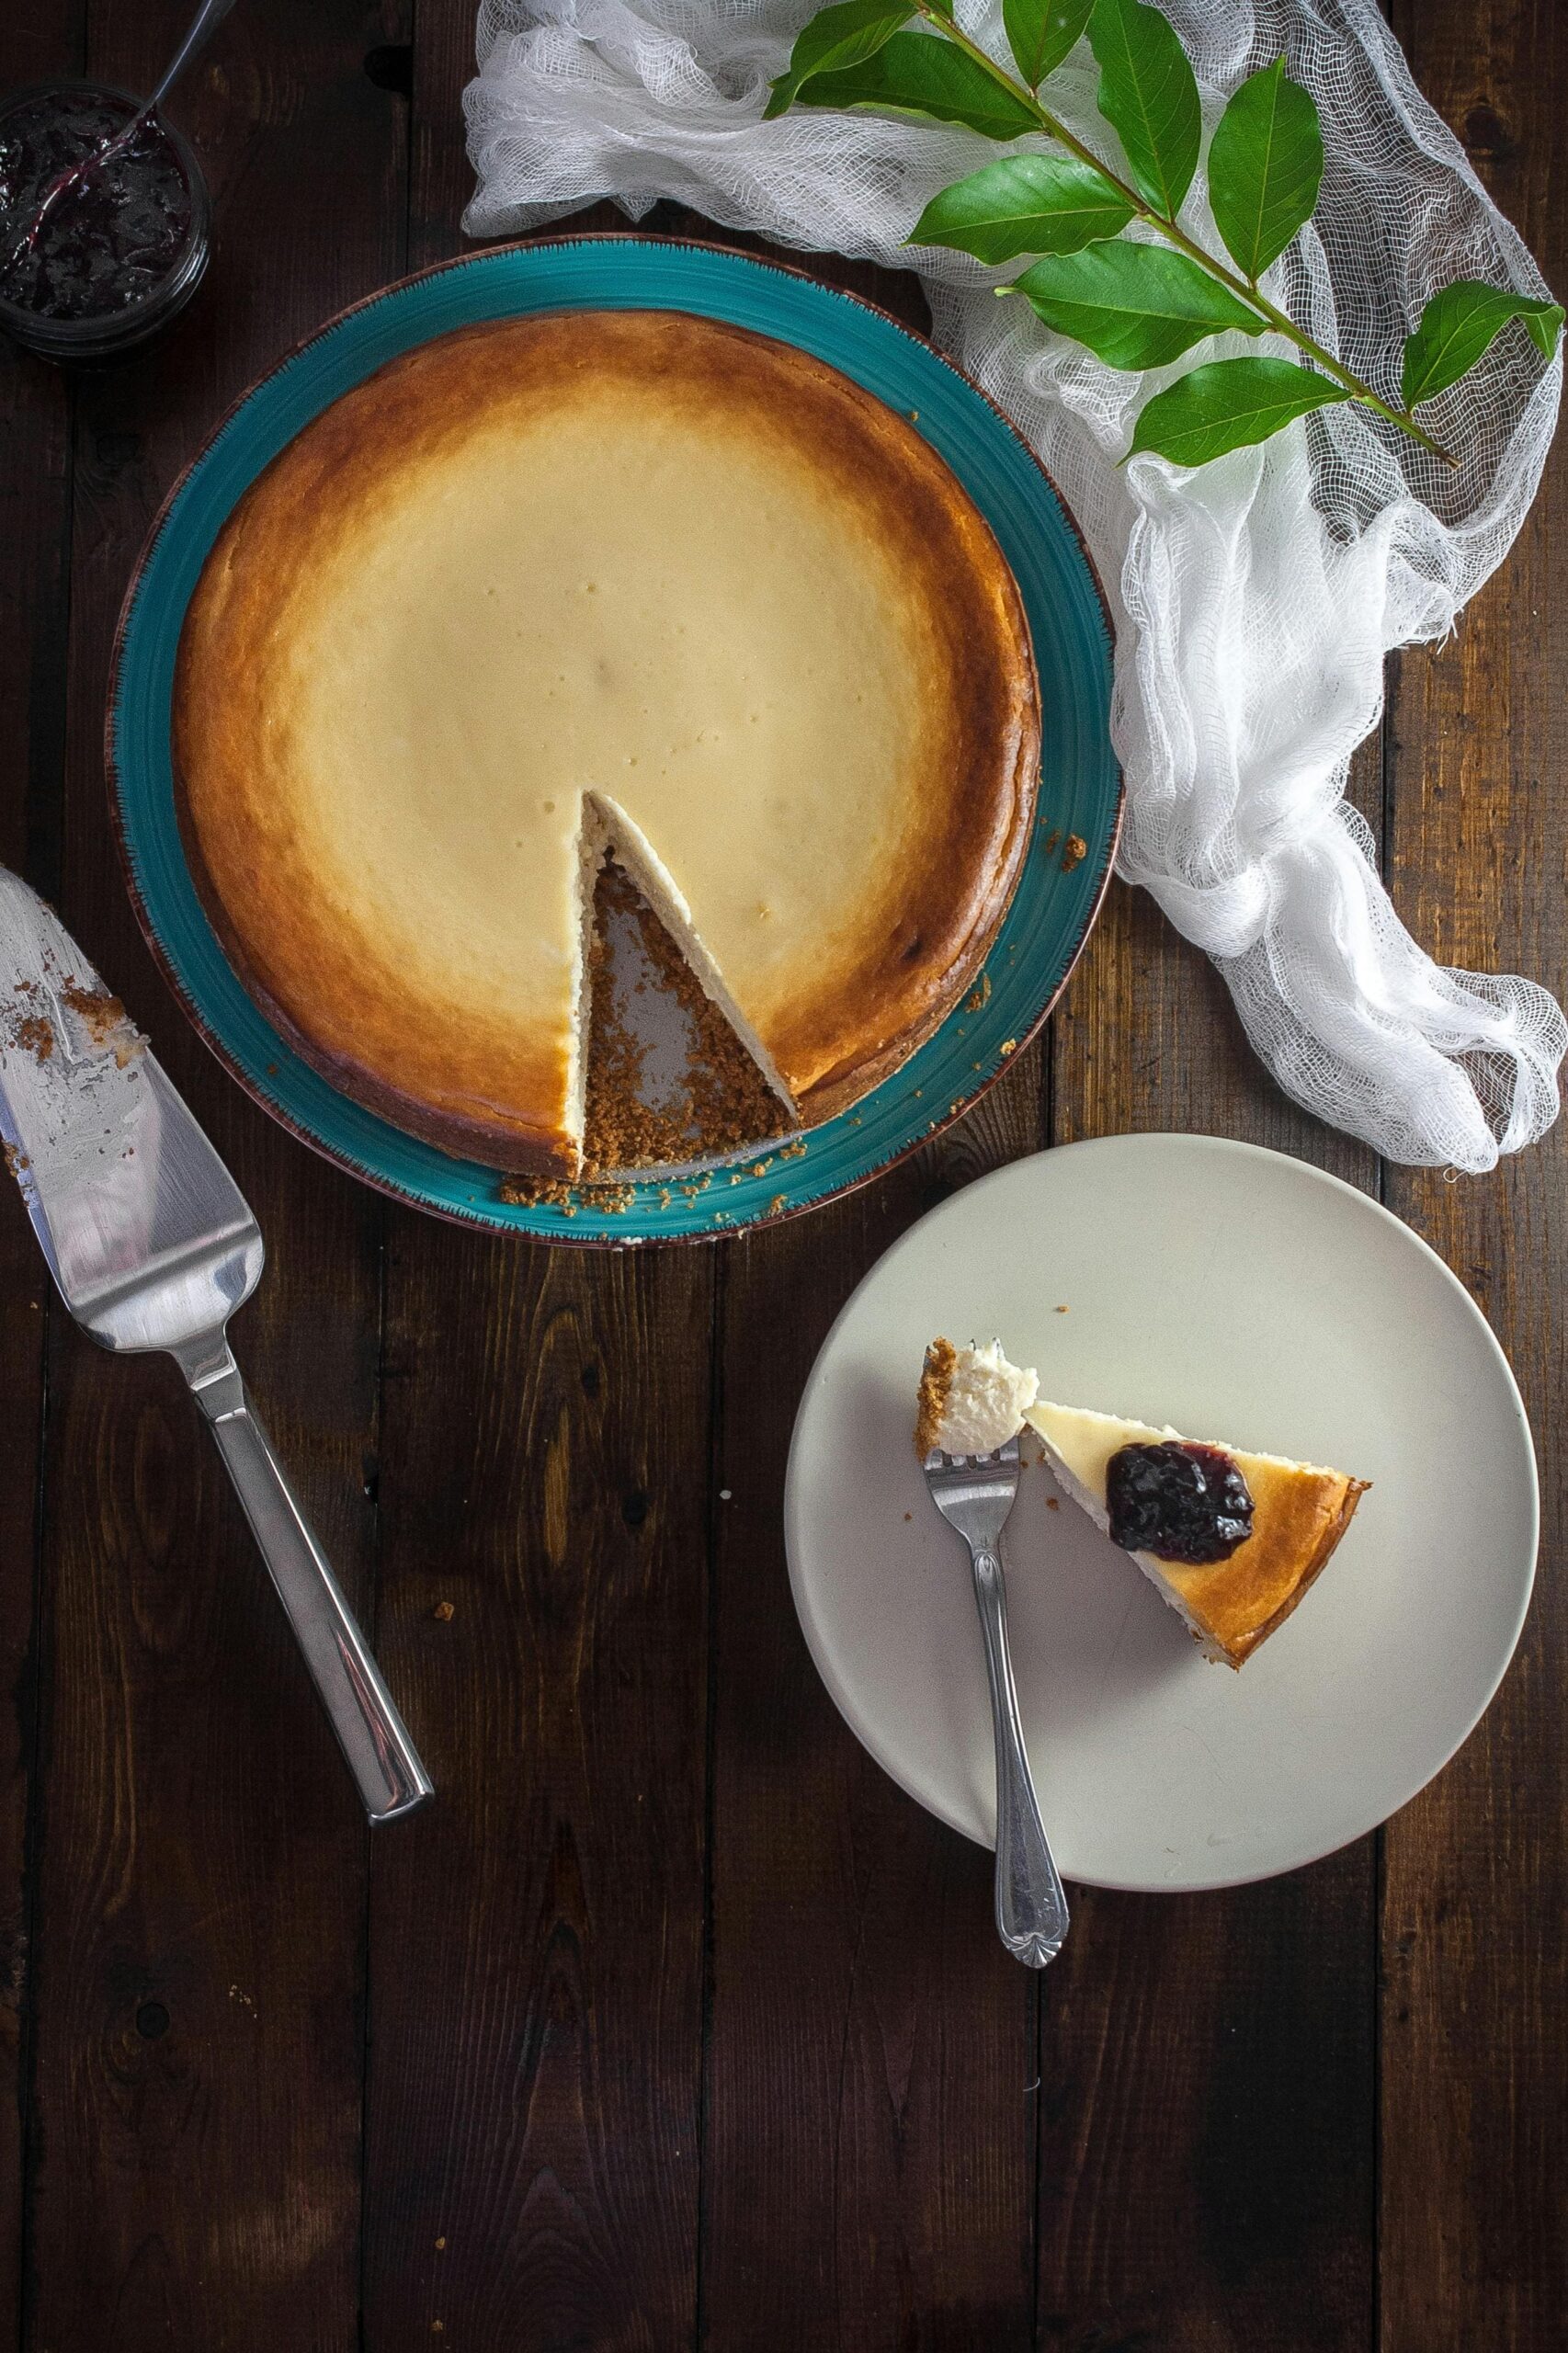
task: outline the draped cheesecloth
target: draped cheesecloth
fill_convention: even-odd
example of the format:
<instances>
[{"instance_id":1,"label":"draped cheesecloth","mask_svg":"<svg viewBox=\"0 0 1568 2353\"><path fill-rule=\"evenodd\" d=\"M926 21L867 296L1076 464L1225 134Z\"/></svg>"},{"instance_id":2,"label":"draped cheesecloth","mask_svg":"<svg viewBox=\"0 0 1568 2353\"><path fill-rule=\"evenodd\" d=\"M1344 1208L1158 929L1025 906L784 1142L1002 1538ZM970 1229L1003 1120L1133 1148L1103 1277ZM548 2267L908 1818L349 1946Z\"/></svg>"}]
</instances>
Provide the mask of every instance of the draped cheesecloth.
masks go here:
<instances>
[{"instance_id":1,"label":"draped cheesecloth","mask_svg":"<svg viewBox=\"0 0 1568 2353\"><path fill-rule=\"evenodd\" d=\"M1562 363L1543 364L1517 324L1422 419L1463 462L1457 474L1348 404L1192 472L1147 455L1117 469L1142 399L1201 358L1288 347L1231 335L1148 377L1115 373L989 289L1009 276L952 252L919 250L937 342L1010 415L1056 480L1089 540L1118 624L1114 733L1129 794L1119 868L1218 963L1255 1049L1289 1095L1396 1160L1483 1171L1551 1125L1568 1029L1554 1000L1530 980L1440 970L1403 928L1378 876L1372 835L1343 797L1350 755L1379 722L1388 650L1441 637L1511 544L1535 492L1556 417ZM464 221L475 235L519 232L608 194L636 218L664 196L778 241L908 267L907 233L934 192L1006 150L952 126L803 110L763 123L767 87L812 8L802 0L483 0L477 75L465 98L478 188ZM1458 142L1419 94L1373 0L1165 0L1197 70L1209 128L1241 78L1282 51L1319 106L1327 158L1317 216L1264 281L1276 301L1385 396L1397 396L1401 343L1430 292L1460 276L1545 293L1528 252L1483 192ZM1097 70L1085 42L1049 84L1051 108L1100 153L1120 160L1093 100ZM1005 60L1000 6L960 3L965 28ZM1201 174L1181 218L1215 246Z\"/></svg>"}]
</instances>

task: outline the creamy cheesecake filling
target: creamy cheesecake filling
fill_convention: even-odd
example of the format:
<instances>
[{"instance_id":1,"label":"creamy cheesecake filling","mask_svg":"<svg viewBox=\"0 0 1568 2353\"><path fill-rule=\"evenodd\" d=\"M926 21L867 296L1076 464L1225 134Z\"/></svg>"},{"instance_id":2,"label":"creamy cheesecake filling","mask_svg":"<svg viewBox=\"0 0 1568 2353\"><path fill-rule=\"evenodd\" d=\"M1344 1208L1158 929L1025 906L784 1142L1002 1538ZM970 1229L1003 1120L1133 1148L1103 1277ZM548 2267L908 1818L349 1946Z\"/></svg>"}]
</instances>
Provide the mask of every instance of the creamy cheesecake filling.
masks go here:
<instances>
[{"instance_id":1,"label":"creamy cheesecake filling","mask_svg":"<svg viewBox=\"0 0 1568 2353\"><path fill-rule=\"evenodd\" d=\"M1027 1409L1038 1394L1038 1374L1009 1363L996 1339L982 1346L958 1347L939 1336L927 1349L918 1392L915 1446L922 1459L933 1449L963 1457L991 1454L1021 1431Z\"/></svg>"},{"instance_id":2,"label":"creamy cheesecake filling","mask_svg":"<svg viewBox=\"0 0 1568 2353\"><path fill-rule=\"evenodd\" d=\"M573 996L575 1009L567 1047L564 1133L580 1156L585 1131L588 1039L592 997L592 958L595 938L595 900L597 879L611 847L610 831L597 805L585 797L581 805L578 839L577 915Z\"/></svg>"}]
</instances>

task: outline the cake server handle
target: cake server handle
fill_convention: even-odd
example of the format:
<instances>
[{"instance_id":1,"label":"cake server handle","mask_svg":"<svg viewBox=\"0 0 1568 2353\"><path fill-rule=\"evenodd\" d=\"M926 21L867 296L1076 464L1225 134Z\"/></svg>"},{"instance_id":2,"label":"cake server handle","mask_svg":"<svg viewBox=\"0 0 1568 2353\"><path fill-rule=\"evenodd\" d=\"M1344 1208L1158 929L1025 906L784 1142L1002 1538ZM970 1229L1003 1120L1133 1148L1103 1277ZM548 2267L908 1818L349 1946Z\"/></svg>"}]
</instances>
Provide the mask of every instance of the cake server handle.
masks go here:
<instances>
[{"instance_id":1,"label":"cake server handle","mask_svg":"<svg viewBox=\"0 0 1568 2353\"><path fill-rule=\"evenodd\" d=\"M186 1378L208 1422L370 1822L376 1824L408 1813L432 1795L434 1788L329 1564L304 1518L222 1334L213 1341L176 1350Z\"/></svg>"},{"instance_id":2,"label":"cake server handle","mask_svg":"<svg viewBox=\"0 0 1568 2353\"><path fill-rule=\"evenodd\" d=\"M1068 1904L1040 1813L1021 1724L1007 1637L1004 1568L999 1550L985 1542L971 1542L976 1599L983 1631L994 1721L996 1780L995 1907L997 1930L1006 1949L1027 1965L1042 1968L1058 1955L1069 1926Z\"/></svg>"}]
</instances>

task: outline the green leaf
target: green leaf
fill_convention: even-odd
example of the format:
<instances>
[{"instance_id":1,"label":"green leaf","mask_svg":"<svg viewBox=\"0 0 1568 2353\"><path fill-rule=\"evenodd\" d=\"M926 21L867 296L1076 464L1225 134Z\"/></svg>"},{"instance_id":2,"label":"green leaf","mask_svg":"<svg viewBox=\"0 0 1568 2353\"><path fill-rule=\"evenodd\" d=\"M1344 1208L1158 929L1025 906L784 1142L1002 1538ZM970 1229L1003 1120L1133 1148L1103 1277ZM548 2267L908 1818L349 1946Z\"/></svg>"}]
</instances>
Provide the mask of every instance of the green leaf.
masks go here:
<instances>
[{"instance_id":1,"label":"green leaf","mask_svg":"<svg viewBox=\"0 0 1568 2353\"><path fill-rule=\"evenodd\" d=\"M914 0L842 0L842 4L826 7L806 24L796 40L787 72L774 81L763 119L772 119L786 111L796 100L803 85L820 74L854 67L874 54L915 13Z\"/></svg>"},{"instance_id":2,"label":"green leaf","mask_svg":"<svg viewBox=\"0 0 1568 2353\"><path fill-rule=\"evenodd\" d=\"M1097 0L1087 31L1101 71L1097 106L1121 139L1135 186L1151 206L1167 219L1174 219L1191 184L1199 154L1201 117L1197 80L1178 37L1160 9L1135 0Z\"/></svg>"},{"instance_id":3,"label":"green leaf","mask_svg":"<svg viewBox=\"0 0 1568 2353\"><path fill-rule=\"evenodd\" d=\"M1096 244L1074 255L1050 256L1036 263L1015 284L1046 324L1083 344L1111 367L1133 371L1167 364L1200 340L1226 329L1258 334L1265 323L1186 256L1155 245L1120 240Z\"/></svg>"},{"instance_id":4,"label":"green leaf","mask_svg":"<svg viewBox=\"0 0 1568 2353\"><path fill-rule=\"evenodd\" d=\"M898 30L873 54L851 68L815 75L801 87L798 103L812 107L844 108L865 107L955 122L999 141L1015 139L1040 127L1024 97L993 80L978 63L940 37Z\"/></svg>"},{"instance_id":5,"label":"green leaf","mask_svg":"<svg viewBox=\"0 0 1568 2353\"><path fill-rule=\"evenodd\" d=\"M1483 356L1507 321L1519 317L1537 347L1547 359L1554 354L1565 314L1562 306L1551 301L1529 298L1477 281L1460 280L1439 290L1426 304L1418 325L1406 341L1403 370L1403 396L1407 409L1430 399L1458 381Z\"/></svg>"},{"instance_id":6,"label":"green leaf","mask_svg":"<svg viewBox=\"0 0 1568 2353\"><path fill-rule=\"evenodd\" d=\"M1025 82L1034 90L1063 62L1085 29L1096 0L1004 0L1004 23L1012 53Z\"/></svg>"},{"instance_id":7,"label":"green leaf","mask_svg":"<svg viewBox=\"0 0 1568 2353\"><path fill-rule=\"evenodd\" d=\"M1520 313L1528 334L1542 358L1550 361L1556 353L1564 321L1563 306L1549 301L1542 311Z\"/></svg>"},{"instance_id":8,"label":"green leaf","mask_svg":"<svg viewBox=\"0 0 1568 2353\"><path fill-rule=\"evenodd\" d=\"M1246 357L1200 365L1148 402L1141 412L1128 457L1149 450L1187 467L1199 467L1232 449L1265 440L1299 416L1352 396L1326 377L1286 360L1265 357Z\"/></svg>"},{"instance_id":9,"label":"green leaf","mask_svg":"<svg viewBox=\"0 0 1568 2353\"><path fill-rule=\"evenodd\" d=\"M993 265L1022 255L1070 254L1095 241L1115 236L1132 217L1132 209L1106 177L1093 167L1069 156L1026 154L1000 159L941 191L926 208L908 242L955 247Z\"/></svg>"},{"instance_id":10,"label":"green leaf","mask_svg":"<svg viewBox=\"0 0 1568 2353\"><path fill-rule=\"evenodd\" d=\"M1233 96L1214 132L1208 160L1209 194L1217 227L1232 257L1253 283L1286 248L1314 210L1324 165L1323 142L1317 108L1309 92L1287 77L1283 57L1252 75Z\"/></svg>"}]
</instances>

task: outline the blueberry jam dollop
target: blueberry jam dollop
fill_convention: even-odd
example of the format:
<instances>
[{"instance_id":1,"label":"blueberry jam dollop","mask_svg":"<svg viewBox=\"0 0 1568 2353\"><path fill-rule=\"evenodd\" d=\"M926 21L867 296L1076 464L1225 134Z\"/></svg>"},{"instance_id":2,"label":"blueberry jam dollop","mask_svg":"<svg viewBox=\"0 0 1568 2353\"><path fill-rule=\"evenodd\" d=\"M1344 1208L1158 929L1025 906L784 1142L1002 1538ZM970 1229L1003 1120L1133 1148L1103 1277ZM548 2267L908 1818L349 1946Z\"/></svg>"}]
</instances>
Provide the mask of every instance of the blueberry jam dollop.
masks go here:
<instances>
[{"instance_id":1,"label":"blueberry jam dollop","mask_svg":"<svg viewBox=\"0 0 1568 2353\"><path fill-rule=\"evenodd\" d=\"M1235 1460L1219 1448L1186 1442L1164 1441L1125 1445L1111 1457L1107 1472L1107 1496L1110 1536L1123 1550L1146 1552L1161 1559L1195 1566L1227 1559L1250 1535L1256 1504Z\"/></svg>"},{"instance_id":2,"label":"blueberry jam dollop","mask_svg":"<svg viewBox=\"0 0 1568 2353\"><path fill-rule=\"evenodd\" d=\"M193 199L178 153L168 134L155 119L142 120L122 150L62 189L32 235L28 228L52 184L99 150L132 119L131 101L107 93L45 93L9 109L0 123L0 298L19 309L57 319L82 320L111 315L137 302L169 276L187 244L193 218Z\"/></svg>"}]
</instances>

